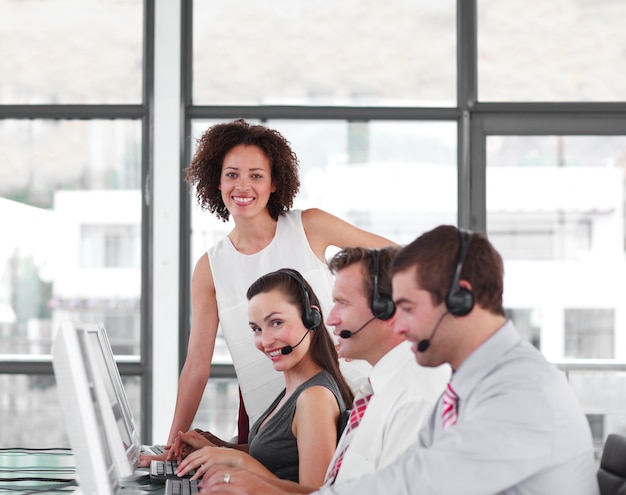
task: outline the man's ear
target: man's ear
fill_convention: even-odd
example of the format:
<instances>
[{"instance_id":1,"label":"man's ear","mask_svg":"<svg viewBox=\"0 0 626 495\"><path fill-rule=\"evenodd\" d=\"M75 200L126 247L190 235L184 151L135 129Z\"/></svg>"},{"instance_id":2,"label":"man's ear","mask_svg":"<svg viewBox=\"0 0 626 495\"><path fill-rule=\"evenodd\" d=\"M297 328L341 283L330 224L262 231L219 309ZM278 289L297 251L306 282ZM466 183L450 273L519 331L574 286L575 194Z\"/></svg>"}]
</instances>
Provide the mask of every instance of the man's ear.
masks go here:
<instances>
[{"instance_id":1,"label":"man's ear","mask_svg":"<svg viewBox=\"0 0 626 495\"><path fill-rule=\"evenodd\" d=\"M469 290L472 291L472 287L470 283L466 280L460 280L458 284L458 286Z\"/></svg>"},{"instance_id":2,"label":"man's ear","mask_svg":"<svg viewBox=\"0 0 626 495\"><path fill-rule=\"evenodd\" d=\"M386 320L383 320L385 324L387 324L393 328L395 325L397 318L397 307L396 310L392 316Z\"/></svg>"}]
</instances>

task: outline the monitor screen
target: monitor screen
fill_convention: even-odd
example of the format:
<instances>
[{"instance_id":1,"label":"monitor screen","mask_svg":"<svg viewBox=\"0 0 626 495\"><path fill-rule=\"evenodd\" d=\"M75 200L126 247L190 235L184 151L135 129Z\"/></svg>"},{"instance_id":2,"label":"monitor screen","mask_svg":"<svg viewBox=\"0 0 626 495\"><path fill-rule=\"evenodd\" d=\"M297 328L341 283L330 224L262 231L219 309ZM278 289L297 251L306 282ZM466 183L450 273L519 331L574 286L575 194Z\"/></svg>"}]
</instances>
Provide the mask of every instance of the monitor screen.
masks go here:
<instances>
[{"instance_id":1,"label":"monitor screen","mask_svg":"<svg viewBox=\"0 0 626 495\"><path fill-rule=\"evenodd\" d=\"M85 494L113 495L119 488L118 471L109 447L108 434L106 424L112 422L106 417L111 415L110 411L102 409L98 396L103 386L93 374L86 358L84 340L80 336L79 328L71 322L64 322L58 330L52 347L53 366L60 401L77 469L80 491Z\"/></svg>"},{"instance_id":2,"label":"monitor screen","mask_svg":"<svg viewBox=\"0 0 626 495\"><path fill-rule=\"evenodd\" d=\"M102 378L106 391L106 398L113 414L120 438L123 444L124 454L122 461L120 476L130 476L138 463L141 447L138 434L130 406L106 331L103 324L85 324L81 325L87 342L91 349L94 370L99 373Z\"/></svg>"}]
</instances>

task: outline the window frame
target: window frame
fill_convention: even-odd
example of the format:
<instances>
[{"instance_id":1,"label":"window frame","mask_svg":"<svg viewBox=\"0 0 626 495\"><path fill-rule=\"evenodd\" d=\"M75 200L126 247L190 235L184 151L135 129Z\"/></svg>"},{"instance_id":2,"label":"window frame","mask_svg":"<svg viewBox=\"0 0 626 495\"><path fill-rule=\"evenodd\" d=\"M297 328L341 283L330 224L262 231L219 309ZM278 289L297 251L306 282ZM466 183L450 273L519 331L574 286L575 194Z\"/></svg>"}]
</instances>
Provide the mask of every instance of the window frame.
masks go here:
<instances>
[{"instance_id":1,"label":"window frame","mask_svg":"<svg viewBox=\"0 0 626 495\"><path fill-rule=\"evenodd\" d=\"M140 354L139 359L116 361L122 375L137 376L141 379L141 431L150 432L152 421L152 354L151 310L152 305L150 277L152 250L150 239L152 231L150 201L150 181L152 158L152 145L151 132L153 121L152 109L153 95L154 47L154 0L143 0L143 36L142 99L140 104L48 104L0 105L0 119L27 120L100 120L105 119L136 120L141 122L142 131L141 160L141 179L143 194L141 217L141 259L140 340ZM26 356L0 355L0 374L53 375L51 355Z\"/></svg>"}]
</instances>

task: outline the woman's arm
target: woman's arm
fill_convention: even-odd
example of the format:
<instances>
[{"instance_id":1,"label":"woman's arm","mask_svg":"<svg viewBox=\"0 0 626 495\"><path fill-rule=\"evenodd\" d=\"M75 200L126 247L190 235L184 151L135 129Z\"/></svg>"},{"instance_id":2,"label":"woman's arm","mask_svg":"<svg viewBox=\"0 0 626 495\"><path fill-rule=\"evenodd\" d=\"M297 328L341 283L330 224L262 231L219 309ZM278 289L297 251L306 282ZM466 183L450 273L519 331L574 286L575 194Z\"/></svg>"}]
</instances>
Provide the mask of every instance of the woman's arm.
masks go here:
<instances>
[{"instance_id":1,"label":"woman's arm","mask_svg":"<svg viewBox=\"0 0 626 495\"><path fill-rule=\"evenodd\" d=\"M325 253L326 249L330 246L336 246L340 248L360 246L367 248L382 248L391 245L396 245L393 241L359 228L323 210L315 208L302 211L302 221L305 232L310 245L313 251L322 261L326 262Z\"/></svg>"},{"instance_id":2,"label":"woman's arm","mask_svg":"<svg viewBox=\"0 0 626 495\"><path fill-rule=\"evenodd\" d=\"M304 390L298 398L292 428L297 440L299 460L299 484L309 487L320 487L323 483L328 466L334 454L337 443L337 428L340 410L336 398L330 390L322 386L314 386Z\"/></svg>"},{"instance_id":3,"label":"woman's arm","mask_svg":"<svg viewBox=\"0 0 626 495\"><path fill-rule=\"evenodd\" d=\"M191 452L206 446L217 447L227 447L248 452L248 444L235 444L225 441L209 432L198 429L194 429L185 433L181 432L178 433L178 438L180 441L184 455L187 455Z\"/></svg>"},{"instance_id":4,"label":"woman's arm","mask_svg":"<svg viewBox=\"0 0 626 495\"><path fill-rule=\"evenodd\" d=\"M197 262L193 273L191 292L192 312L191 329L186 358L179 380L175 411L168 439L170 445L175 442L179 431L188 431L195 416L210 374L210 368L217 334L218 320L217 304L214 283L208 258L208 254L204 254ZM172 457L170 448L168 458Z\"/></svg>"}]
</instances>

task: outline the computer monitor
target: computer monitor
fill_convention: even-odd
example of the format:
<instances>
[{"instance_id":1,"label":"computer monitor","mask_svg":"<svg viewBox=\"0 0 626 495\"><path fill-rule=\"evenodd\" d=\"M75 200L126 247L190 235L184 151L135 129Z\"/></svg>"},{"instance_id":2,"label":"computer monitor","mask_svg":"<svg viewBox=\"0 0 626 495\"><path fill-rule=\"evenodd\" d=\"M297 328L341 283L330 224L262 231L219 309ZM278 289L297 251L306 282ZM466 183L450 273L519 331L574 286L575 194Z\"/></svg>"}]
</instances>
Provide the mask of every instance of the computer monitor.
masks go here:
<instances>
[{"instance_id":1,"label":"computer monitor","mask_svg":"<svg viewBox=\"0 0 626 495\"><path fill-rule=\"evenodd\" d=\"M90 367L87 356L88 348L84 332L79 331L79 326L65 321L59 328L52 347L53 365L59 396L76 465L78 476L79 491L86 495L113 495L119 490L119 479L118 470L109 446L115 442L108 438L113 415L110 409L101 407L101 401L97 396L102 396L104 387L101 379Z\"/></svg>"},{"instance_id":2,"label":"computer monitor","mask_svg":"<svg viewBox=\"0 0 626 495\"><path fill-rule=\"evenodd\" d=\"M102 323L83 323L80 329L85 335L87 341L91 348L89 354L94 362L93 368L101 375L107 394L106 398L112 411L123 446L124 454L118 449L115 450L121 455L120 464L120 476L125 477L131 476L138 463L141 450L139 435L132 412L105 328Z\"/></svg>"}]
</instances>

